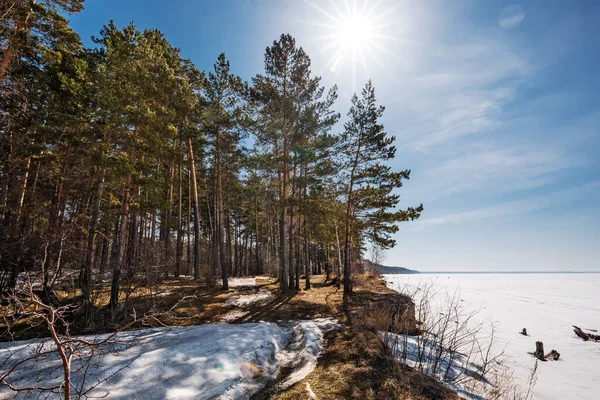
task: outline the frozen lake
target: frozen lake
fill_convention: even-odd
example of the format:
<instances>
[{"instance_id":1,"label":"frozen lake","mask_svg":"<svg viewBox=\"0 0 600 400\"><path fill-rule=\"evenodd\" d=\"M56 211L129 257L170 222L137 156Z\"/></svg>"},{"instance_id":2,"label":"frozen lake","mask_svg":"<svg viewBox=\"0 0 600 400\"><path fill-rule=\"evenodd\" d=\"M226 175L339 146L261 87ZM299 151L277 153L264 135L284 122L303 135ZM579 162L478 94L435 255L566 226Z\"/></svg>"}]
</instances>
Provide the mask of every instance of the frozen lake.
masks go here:
<instances>
[{"instance_id":1,"label":"frozen lake","mask_svg":"<svg viewBox=\"0 0 600 400\"><path fill-rule=\"evenodd\" d=\"M442 301L446 293L453 294L458 288L461 300L474 310L479 309L481 314L495 322L499 349L505 346L505 357L519 382L525 386L535 360L528 352L535 351L535 341L543 341L546 353L555 348L561 355L559 361L539 363L537 373L537 382L534 389L534 399L590 399L599 398L600 386L600 343L586 342L576 337L571 325L600 330L600 273L570 274L431 274L423 273L412 275L385 275L388 286L397 290L409 286L414 288L434 281L438 301ZM523 327L528 330L528 337L519 334Z\"/></svg>"}]
</instances>

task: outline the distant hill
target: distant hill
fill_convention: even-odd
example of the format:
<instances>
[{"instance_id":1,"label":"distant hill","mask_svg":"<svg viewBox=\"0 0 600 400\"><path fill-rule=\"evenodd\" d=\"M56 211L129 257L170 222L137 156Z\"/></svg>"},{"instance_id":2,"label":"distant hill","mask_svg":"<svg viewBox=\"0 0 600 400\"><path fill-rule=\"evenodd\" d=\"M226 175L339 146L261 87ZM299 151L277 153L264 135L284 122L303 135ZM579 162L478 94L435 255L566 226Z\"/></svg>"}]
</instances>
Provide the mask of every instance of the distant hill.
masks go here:
<instances>
[{"instance_id":1,"label":"distant hill","mask_svg":"<svg viewBox=\"0 0 600 400\"><path fill-rule=\"evenodd\" d=\"M408 269L408 268L392 266L388 266L378 265L378 268L380 272L380 274L414 274L419 273L419 271Z\"/></svg>"},{"instance_id":2,"label":"distant hill","mask_svg":"<svg viewBox=\"0 0 600 400\"><path fill-rule=\"evenodd\" d=\"M390 266L386 266L370 262L369 260L363 260L363 264L366 270L375 272L376 271L381 274L415 274L420 272L418 271L409 269L404 267Z\"/></svg>"}]
</instances>

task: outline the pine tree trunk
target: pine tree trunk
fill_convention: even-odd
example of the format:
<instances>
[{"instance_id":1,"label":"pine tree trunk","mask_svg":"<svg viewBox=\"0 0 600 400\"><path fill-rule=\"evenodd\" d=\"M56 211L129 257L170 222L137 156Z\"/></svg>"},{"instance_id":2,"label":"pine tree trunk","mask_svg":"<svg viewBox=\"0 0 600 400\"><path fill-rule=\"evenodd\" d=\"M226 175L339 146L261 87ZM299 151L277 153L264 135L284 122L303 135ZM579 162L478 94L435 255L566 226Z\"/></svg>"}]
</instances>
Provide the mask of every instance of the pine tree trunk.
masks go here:
<instances>
[{"instance_id":1,"label":"pine tree trunk","mask_svg":"<svg viewBox=\"0 0 600 400\"><path fill-rule=\"evenodd\" d=\"M336 272L337 286L338 290L340 288L341 280L342 259L342 255L340 245L340 241L338 233L337 222L336 220L335 227L336 240L337 248L337 265Z\"/></svg>"},{"instance_id":2,"label":"pine tree trunk","mask_svg":"<svg viewBox=\"0 0 600 400\"><path fill-rule=\"evenodd\" d=\"M258 195L255 195L255 233L256 237L255 250L256 274L261 276L262 272L261 265L260 248L259 231L258 208Z\"/></svg>"},{"instance_id":3,"label":"pine tree trunk","mask_svg":"<svg viewBox=\"0 0 600 400\"><path fill-rule=\"evenodd\" d=\"M346 238L344 249L344 292L347 293L351 292L352 288L351 281L351 266L350 262L351 250L351 238L349 225L347 225L345 234Z\"/></svg>"},{"instance_id":4,"label":"pine tree trunk","mask_svg":"<svg viewBox=\"0 0 600 400\"><path fill-rule=\"evenodd\" d=\"M86 254L84 270L81 288L84 302L84 307L89 308L90 300L90 290L92 283L92 272L94 256L94 243L97 223L99 215L105 177L105 168L102 167L96 186L96 191L91 216L89 223L87 242ZM86 318L89 323L91 315L88 312L92 310L86 310Z\"/></svg>"},{"instance_id":5,"label":"pine tree trunk","mask_svg":"<svg viewBox=\"0 0 600 400\"><path fill-rule=\"evenodd\" d=\"M213 264L216 266L216 270L220 271L221 267L220 249L219 242L220 244L219 233L219 218L217 194L217 183L215 178L213 188L212 207L215 211L214 216L214 228L212 229L211 242L211 259L209 262L209 268L212 272Z\"/></svg>"},{"instance_id":6,"label":"pine tree trunk","mask_svg":"<svg viewBox=\"0 0 600 400\"><path fill-rule=\"evenodd\" d=\"M116 251L112 261L112 277L110 303L110 308L113 319L114 319L119 300L119 289L122 267L125 254L125 245L129 207L129 196L132 177L133 176L129 175L124 188L119 229L118 236L116 240Z\"/></svg>"},{"instance_id":7,"label":"pine tree trunk","mask_svg":"<svg viewBox=\"0 0 600 400\"><path fill-rule=\"evenodd\" d=\"M224 216L223 205L222 162L218 149L219 143L217 139L217 151L216 155L217 177L216 181L217 187L217 225L217 244L219 251L219 255L220 269L222 281L222 290L229 290L228 279L228 268L226 260L225 243L225 237Z\"/></svg>"},{"instance_id":8,"label":"pine tree trunk","mask_svg":"<svg viewBox=\"0 0 600 400\"><path fill-rule=\"evenodd\" d=\"M165 225L164 234L163 241L164 239L165 259L165 276L168 276L169 271L171 264L171 224L172 208L173 198L174 176L174 166L172 161L169 167L169 182L168 186L167 195L168 202L167 204Z\"/></svg>"},{"instance_id":9,"label":"pine tree trunk","mask_svg":"<svg viewBox=\"0 0 600 400\"><path fill-rule=\"evenodd\" d=\"M16 213L11 217L10 237L11 237L10 241L15 244L15 247L18 247L17 256L11 263L11 271L9 283L9 287L14 288L17 282L17 278L21 267L24 247L24 239L21 234L20 225L26 193L30 167L31 165L31 157L27 157L18 186L17 200L15 206Z\"/></svg>"},{"instance_id":10,"label":"pine tree trunk","mask_svg":"<svg viewBox=\"0 0 600 400\"><path fill-rule=\"evenodd\" d=\"M295 255L294 250L294 207L290 205L290 219L288 240L289 244L288 251L289 284L289 288L292 289L294 288L295 266L294 259Z\"/></svg>"},{"instance_id":11,"label":"pine tree trunk","mask_svg":"<svg viewBox=\"0 0 600 400\"><path fill-rule=\"evenodd\" d=\"M191 234L191 227L192 205L192 196L191 173L188 173L188 196L187 219L187 241L186 239L187 245L186 272L186 275L191 275L192 268L192 257Z\"/></svg>"},{"instance_id":12,"label":"pine tree trunk","mask_svg":"<svg viewBox=\"0 0 600 400\"><path fill-rule=\"evenodd\" d=\"M330 262L329 264L330 256L330 246L328 243L326 247L326 252L325 256L327 261L326 262L325 269L326 275L325 282L329 281L330 279Z\"/></svg>"},{"instance_id":13,"label":"pine tree trunk","mask_svg":"<svg viewBox=\"0 0 600 400\"><path fill-rule=\"evenodd\" d=\"M60 173L58 177L50 211L48 228L49 244L50 250L48 253L48 261L49 267L44 270L43 289L45 295L48 296L50 289L49 273L52 268L55 272L55 280L57 271L59 271L62 251L62 217L65 207L65 200L63 194L64 176L70 152L69 147L62 163Z\"/></svg>"},{"instance_id":14,"label":"pine tree trunk","mask_svg":"<svg viewBox=\"0 0 600 400\"><path fill-rule=\"evenodd\" d=\"M138 247L139 243L138 236L138 221L139 217L140 209L139 205L135 205L132 208L129 219L130 223L129 232L130 230L129 239L129 244L127 247L126 260L127 266L134 266L137 264L138 256ZM138 188L135 191L135 198L140 199L141 195L141 185L137 184L139 185L134 185Z\"/></svg>"},{"instance_id":15,"label":"pine tree trunk","mask_svg":"<svg viewBox=\"0 0 600 400\"><path fill-rule=\"evenodd\" d=\"M241 230L240 225L238 221L233 221L233 228L231 234L233 238L233 249L232 251L233 257L232 274L236 276L240 276L240 246L237 244L240 242L241 234Z\"/></svg>"},{"instance_id":16,"label":"pine tree trunk","mask_svg":"<svg viewBox=\"0 0 600 400\"><path fill-rule=\"evenodd\" d=\"M218 258L217 256L218 252L217 248L215 243L217 242L216 237L216 212L213 224L213 219L211 206L209 198L209 192L207 184L205 180L206 204L207 214L209 218L209 235L207 235L206 246L206 252L208 259L207 282L210 288L212 284L212 266ZM214 196L214 192L213 190L212 203L212 208L216 209L216 196Z\"/></svg>"},{"instance_id":17,"label":"pine tree trunk","mask_svg":"<svg viewBox=\"0 0 600 400\"><path fill-rule=\"evenodd\" d=\"M14 216L12 231L15 238L19 229L21 218L23 213L23 209L29 174L31 162L31 157L28 157L25 162L25 166L21 176L21 179L19 185L19 191L17 196L16 213L15 218Z\"/></svg>"},{"instance_id":18,"label":"pine tree trunk","mask_svg":"<svg viewBox=\"0 0 600 400\"><path fill-rule=\"evenodd\" d=\"M228 270L233 272L234 264L234 250L235 242L234 233L232 232L233 224L230 210L228 208L226 215L226 222L225 226L226 238L227 243L226 244L227 266Z\"/></svg>"},{"instance_id":19,"label":"pine tree trunk","mask_svg":"<svg viewBox=\"0 0 600 400\"><path fill-rule=\"evenodd\" d=\"M181 162L179 162L178 185L179 183L178 192L178 209L177 234L176 255L175 274L175 278L179 278L180 274L183 255L183 245L182 212L182 195L183 191L182 176L182 167ZM179 146L181 149L181 141Z\"/></svg>"},{"instance_id":20,"label":"pine tree trunk","mask_svg":"<svg viewBox=\"0 0 600 400\"><path fill-rule=\"evenodd\" d=\"M306 216L304 216L304 254L305 272L306 276L305 285L305 289L308 290L311 288L311 284L310 279L311 272L309 260L309 246L308 235L306 226L307 224L306 220Z\"/></svg>"},{"instance_id":21,"label":"pine tree trunk","mask_svg":"<svg viewBox=\"0 0 600 400\"><path fill-rule=\"evenodd\" d=\"M243 262L242 266L244 273L245 277L249 275L248 264L248 231L247 226L244 233L243 255Z\"/></svg>"},{"instance_id":22,"label":"pine tree trunk","mask_svg":"<svg viewBox=\"0 0 600 400\"><path fill-rule=\"evenodd\" d=\"M279 243L280 271L281 287L284 294L289 294L289 273L288 250L288 245L287 236L288 232L287 221L288 207L287 203L288 199L288 184L289 174L287 166L288 149L287 138L285 131L285 119L284 122L284 129L282 133L283 139L282 181L281 190L281 213L279 223Z\"/></svg>"},{"instance_id":23,"label":"pine tree trunk","mask_svg":"<svg viewBox=\"0 0 600 400\"><path fill-rule=\"evenodd\" d=\"M259 274L256 273L256 267L254 264L253 251L254 247L255 235L250 232L249 237L249 245L247 250L248 258L247 262L248 264L248 275L252 274L252 272L255 276Z\"/></svg>"},{"instance_id":24,"label":"pine tree trunk","mask_svg":"<svg viewBox=\"0 0 600 400\"><path fill-rule=\"evenodd\" d=\"M100 263L98 280L102 286L103 285L104 275L108 262L110 251L110 241L109 237L110 233L110 227L108 222L105 222L104 226L102 247L101 258Z\"/></svg>"},{"instance_id":25,"label":"pine tree trunk","mask_svg":"<svg viewBox=\"0 0 600 400\"><path fill-rule=\"evenodd\" d=\"M195 163L191 137L188 140L188 147L190 170L192 185L192 203L194 226L194 279L200 279L200 229L198 204L198 195ZM212 277L207 277L210 284Z\"/></svg>"}]
</instances>

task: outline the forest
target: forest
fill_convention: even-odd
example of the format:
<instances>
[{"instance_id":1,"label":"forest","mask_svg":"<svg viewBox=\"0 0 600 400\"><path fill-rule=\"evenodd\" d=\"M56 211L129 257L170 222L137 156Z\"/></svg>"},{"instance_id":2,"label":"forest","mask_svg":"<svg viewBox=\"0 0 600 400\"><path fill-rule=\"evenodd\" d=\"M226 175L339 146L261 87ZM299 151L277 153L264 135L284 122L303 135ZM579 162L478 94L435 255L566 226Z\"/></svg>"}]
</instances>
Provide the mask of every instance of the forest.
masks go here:
<instances>
[{"instance_id":1,"label":"forest","mask_svg":"<svg viewBox=\"0 0 600 400\"><path fill-rule=\"evenodd\" d=\"M81 290L81 306L91 314L94 291L110 284L110 311L118 312L125 288L187 276L227 290L229 277L256 275L277 276L282 293L311 288L311 275L324 274L347 293L352 290L352 278L369 246L386 249L394 246L398 223L419 218L423 205L400 207L399 189L410 176L410 169L394 171L390 165L396 154L395 139L380 122L385 108L377 102L374 85L370 81L353 97L348 112L337 113L338 87L325 87L311 69L311 58L290 34L283 34L265 48L263 69L247 81L235 75L225 54L219 55L212 68L203 72L157 29L137 29L133 23L121 28L109 21L93 40L94 46L87 48L69 25L68 15L83 10L83 0L5 0L0 3L0 292L8 293L27 279L39 281L44 302L51 301L57 284L67 281Z\"/></svg>"}]
</instances>

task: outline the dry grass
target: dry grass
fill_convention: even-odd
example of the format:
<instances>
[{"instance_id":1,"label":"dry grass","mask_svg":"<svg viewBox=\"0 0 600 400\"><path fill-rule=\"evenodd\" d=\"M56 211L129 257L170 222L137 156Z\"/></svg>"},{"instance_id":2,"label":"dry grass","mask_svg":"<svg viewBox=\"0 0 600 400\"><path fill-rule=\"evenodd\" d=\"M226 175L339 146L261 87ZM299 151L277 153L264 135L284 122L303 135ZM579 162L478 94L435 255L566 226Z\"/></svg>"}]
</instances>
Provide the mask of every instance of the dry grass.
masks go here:
<instances>
[{"instance_id":1,"label":"dry grass","mask_svg":"<svg viewBox=\"0 0 600 400\"><path fill-rule=\"evenodd\" d=\"M327 334L324 350L314 371L304 380L298 383L284 393L277 394L269 398L299 400L308 398L306 387L307 382L318 399L362 399L369 400L392 399L459 399L456 394L431 378L425 376L404 365L389 359L384 344L377 335L378 330L389 327L393 322L393 317L388 306L391 297L397 301L400 295L386 287L384 282L369 274L357 276L354 285L354 293L348 296L345 309L342 295L336 304L338 311L337 316L342 325L340 330ZM268 398L260 396L257 399Z\"/></svg>"},{"instance_id":2,"label":"dry grass","mask_svg":"<svg viewBox=\"0 0 600 400\"><path fill-rule=\"evenodd\" d=\"M95 307L92 324L85 326L79 323L79 318L75 309L70 317L71 323L70 329L73 334L104 333L113 331L129 322L133 313L139 317L147 313L163 313L176 305L172 312L162 315L159 319L142 326L133 326L129 329L164 325L169 326L186 326L218 322L220 317L232 308L224 304L229 297L247 292L248 290L233 291L223 292L219 287L210 289L203 283L190 280L166 280L159 286L154 287L140 286L135 288L128 293L125 289L121 290L120 301L122 306L119 317L113 322L109 308L110 287L95 290L93 300ZM12 320L12 315L14 311L10 305L4 304L0 306L0 332L6 332L8 321L10 325L11 340L29 339L48 336L48 333L42 326L30 329L38 323L33 317L28 316L27 309L20 310L18 319ZM80 304L80 292L72 291L57 291L58 299L57 305ZM8 340L10 336L2 336L0 340ZM187 296L188 299L178 304L182 298Z\"/></svg>"},{"instance_id":3,"label":"dry grass","mask_svg":"<svg viewBox=\"0 0 600 400\"><path fill-rule=\"evenodd\" d=\"M280 294L278 282L271 280L259 280L259 289L271 291L275 296L266 304L254 304L244 310L244 315L229 321L235 323L266 321L279 321L325 317L332 317L340 320L341 328L326 335L323 353L316 368L308 377L282 393L273 393L267 389L256 395L252 399L307 399L306 386L308 382L318 399L456 399L456 394L429 378L404 365L398 364L389 359L377 332L393 324L399 317L392 312L390 305L412 300L387 288L384 282L370 274L355 276L353 293L345 298L342 292L333 285L325 284L323 275L312 277L312 290L301 290L286 296ZM158 312L170 309L184 296L196 296L176 307L170 314L155 323L170 326L192 325L217 322L234 308L224 303L232 295L256 292L257 288L237 288L224 293L220 288L209 289L200 283L188 280L167 280L156 288L139 287L130 293L126 301L124 315L135 310L138 315L154 310ZM94 325L86 329L71 329L75 333L106 332L114 329L107 306L109 294L108 288L97 293ZM45 335L38 328L35 333L25 328L33 322L24 318L12 327L17 339L28 338ZM60 302L64 304L77 301L78 292L59 292ZM11 312L5 308L0 310L0 319Z\"/></svg>"}]
</instances>

